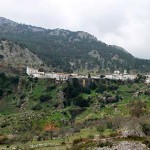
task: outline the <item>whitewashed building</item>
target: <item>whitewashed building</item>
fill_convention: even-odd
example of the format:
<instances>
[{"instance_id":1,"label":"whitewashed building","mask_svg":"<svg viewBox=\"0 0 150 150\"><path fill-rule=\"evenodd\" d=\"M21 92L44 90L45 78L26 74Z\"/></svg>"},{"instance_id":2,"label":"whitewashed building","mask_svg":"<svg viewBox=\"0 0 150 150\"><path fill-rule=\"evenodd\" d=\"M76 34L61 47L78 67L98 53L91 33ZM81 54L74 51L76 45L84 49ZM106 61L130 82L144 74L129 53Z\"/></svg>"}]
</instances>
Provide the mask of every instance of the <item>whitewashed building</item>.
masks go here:
<instances>
[{"instance_id":1,"label":"whitewashed building","mask_svg":"<svg viewBox=\"0 0 150 150\"><path fill-rule=\"evenodd\" d=\"M52 73L54 72L50 73L40 72L36 69L28 67L26 69L26 73L30 76L34 78L50 78L58 80L67 80L69 76L69 74L59 73Z\"/></svg>"},{"instance_id":2,"label":"whitewashed building","mask_svg":"<svg viewBox=\"0 0 150 150\"><path fill-rule=\"evenodd\" d=\"M146 84L150 83L150 75L146 75L146 78L145 83L148 83Z\"/></svg>"},{"instance_id":3,"label":"whitewashed building","mask_svg":"<svg viewBox=\"0 0 150 150\"><path fill-rule=\"evenodd\" d=\"M27 67L26 70L26 72L29 76L34 74L38 73L38 70L36 69Z\"/></svg>"},{"instance_id":4,"label":"whitewashed building","mask_svg":"<svg viewBox=\"0 0 150 150\"><path fill-rule=\"evenodd\" d=\"M56 73L52 72L52 73L39 72L38 69L34 69L34 68L27 67L26 69L26 73L30 76L34 78L49 78L59 80L67 80L69 78L76 78L81 79L85 78L84 79L88 78L88 76L89 75L85 76L74 74L70 74L60 73ZM125 70L123 74L119 73L121 72L117 70L115 71L113 72L115 73L106 75L105 76L106 79L117 80L133 80L138 76L136 75L127 74L127 70L126 72ZM98 76L91 76L92 79L100 79L100 77ZM149 78L147 77L146 83L150 83L150 75Z\"/></svg>"},{"instance_id":5,"label":"whitewashed building","mask_svg":"<svg viewBox=\"0 0 150 150\"><path fill-rule=\"evenodd\" d=\"M128 74L127 73L126 69L123 74L119 73L121 72L117 70L116 71L115 70L113 74L105 75L106 80L107 79L118 80L134 80L137 76L138 75L134 75Z\"/></svg>"}]
</instances>

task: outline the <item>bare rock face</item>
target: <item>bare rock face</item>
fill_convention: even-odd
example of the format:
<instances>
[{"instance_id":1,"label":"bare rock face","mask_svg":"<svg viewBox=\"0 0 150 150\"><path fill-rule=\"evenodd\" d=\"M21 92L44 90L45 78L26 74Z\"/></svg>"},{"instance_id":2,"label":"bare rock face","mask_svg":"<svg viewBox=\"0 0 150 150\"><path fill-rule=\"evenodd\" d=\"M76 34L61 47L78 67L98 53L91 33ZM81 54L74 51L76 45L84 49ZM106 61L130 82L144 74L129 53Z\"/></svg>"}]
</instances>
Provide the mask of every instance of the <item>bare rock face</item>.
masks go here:
<instances>
[{"instance_id":1,"label":"bare rock face","mask_svg":"<svg viewBox=\"0 0 150 150\"><path fill-rule=\"evenodd\" d=\"M18 71L22 70L27 66L31 66L36 68L40 68L40 67L44 68L46 66L42 60L41 60L34 54L26 48L22 46L20 46L11 42L6 40L7 41L1 41L0 44L0 65L1 71L8 72L9 70L9 72L13 70Z\"/></svg>"},{"instance_id":2,"label":"bare rock face","mask_svg":"<svg viewBox=\"0 0 150 150\"><path fill-rule=\"evenodd\" d=\"M140 137L144 137L145 135L142 130L142 127L140 126L141 125L133 121L129 121L131 122L126 123L122 129L122 136L125 137L133 136Z\"/></svg>"}]
</instances>

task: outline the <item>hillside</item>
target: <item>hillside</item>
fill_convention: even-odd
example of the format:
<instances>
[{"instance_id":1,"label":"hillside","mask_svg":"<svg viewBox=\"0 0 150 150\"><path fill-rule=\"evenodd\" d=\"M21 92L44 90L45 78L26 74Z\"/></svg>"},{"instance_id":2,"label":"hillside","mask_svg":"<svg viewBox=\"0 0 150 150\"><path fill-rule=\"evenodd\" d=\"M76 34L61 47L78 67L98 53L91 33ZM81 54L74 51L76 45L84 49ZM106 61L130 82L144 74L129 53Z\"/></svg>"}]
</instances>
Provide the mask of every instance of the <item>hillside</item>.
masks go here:
<instances>
[{"instance_id":1,"label":"hillside","mask_svg":"<svg viewBox=\"0 0 150 150\"><path fill-rule=\"evenodd\" d=\"M121 71L125 69L129 71L142 72L150 72L150 60L145 60L136 58L123 49L117 46L109 45L97 40L97 38L93 36L88 33L82 31L74 32L68 30L58 29L51 30L33 26L22 24L17 23L4 18L0 18L0 38L5 38L14 42L21 44L23 44L29 49L36 54L49 66L53 67L54 71L75 72L81 72L86 73L89 71L95 73L99 73L112 72L116 69Z\"/></svg>"},{"instance_id":2,"label":"hillside","mask_svg":"<svg viewBox=\"0 0 150 150\"><path fill-rule=\"evenodd\" d=\"M0 64L1 72L3 71L8 73L21 73L19 72L25 73L25 70L26 66L32 66L36 68L41 68L39 67L45 68L46 66L42 60L41 60L34 54L22 45L18 45L9 41L5 40L6 41L2 40L1 42L0 40Z\"/></svg>"},{"instance_id":3,"label":"hillside","mask_svg":"<svg viewBox=\"0 0 150 150\"><path fill-rule=\"evenodd\" d=\"M138 147L150 148L150 120L149 116L150 112L150 86L143 83L143 79L140 78L133 81L119 81L103 79L95 80L88 80L89 83L84 87L79 79L74 79L58 83L51 79L35 79L25 76L17 77L19 76L9 76L3 73L0 73L0 149L19 147L18 149L41 149L50 150L60 149L64 150L68 148L71 150L90 149L109 148L113 147L118 150L127 149L135 150L138 141Z\"/></svg>"}]
</instances>

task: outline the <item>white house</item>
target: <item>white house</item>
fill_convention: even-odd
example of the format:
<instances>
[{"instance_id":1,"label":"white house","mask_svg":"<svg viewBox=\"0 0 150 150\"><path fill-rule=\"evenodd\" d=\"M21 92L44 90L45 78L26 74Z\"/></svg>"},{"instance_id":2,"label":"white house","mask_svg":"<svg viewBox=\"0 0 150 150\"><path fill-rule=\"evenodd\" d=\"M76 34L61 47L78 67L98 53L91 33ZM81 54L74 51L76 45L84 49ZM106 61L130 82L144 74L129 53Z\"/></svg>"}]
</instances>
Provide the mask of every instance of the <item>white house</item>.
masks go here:
<instances>
[{"instance_id":1,"label":"white house","mask_svg":"<svg viewBox=\"0 0 150 150\"><path fill-rule=\"evenodd\" d=\"M26 69L26 73L30 76L39 72L38 71L37 69L27 67Z\"/></svg>"},{"instance_id":2,"label":"white house","mask_svg":"<svg viewBox=\"0 0 150 150\"><path fill-rule=\"evenodd\" d=\"M105 78L109 79L118 80L129 80L127 79L134 80L135 79L137 75L135 75L127 74L127 73L126 69L123 74L119 73L121 72L117 70L116 71L115 70L113 74L105 75Z\"/></svg>"},{"instance_id":3,"label":"white house","mask_svg":"<svg viewBox=\"0 0 150 150\"><path fill-rule=\"evenodd\" d=\"M150 75L146 75L146 78L145 83L150 83Z\"/></svg>"},{"instance_id":4,"label":"white house","mask_svg":"<svg viewBox=\"0 0 150 150\"><path fill-rule=\"evenodd\" d=\"M84 76L75 74L70 74L60 73L56 73L52 72L52 73L39 72L38 69L31 68L27 67L26 69L26 73L30 76L39 78L49 78L59 80L66 80L70 77L75 78L88 78L88 76ZM134 80L136 77L136 75L127 74L127 73L125 70L123 74L119 73L121 72L117 70L116 71L115 70L113 74L104 75L106 76L104 77L108 79L119 80L129 80L127 79ZM92 79L98 79L101 77L97 76L91 76ZM148 77L147 78L146 83L150 83L150 76Z\"/></svg>"}]
</instances>

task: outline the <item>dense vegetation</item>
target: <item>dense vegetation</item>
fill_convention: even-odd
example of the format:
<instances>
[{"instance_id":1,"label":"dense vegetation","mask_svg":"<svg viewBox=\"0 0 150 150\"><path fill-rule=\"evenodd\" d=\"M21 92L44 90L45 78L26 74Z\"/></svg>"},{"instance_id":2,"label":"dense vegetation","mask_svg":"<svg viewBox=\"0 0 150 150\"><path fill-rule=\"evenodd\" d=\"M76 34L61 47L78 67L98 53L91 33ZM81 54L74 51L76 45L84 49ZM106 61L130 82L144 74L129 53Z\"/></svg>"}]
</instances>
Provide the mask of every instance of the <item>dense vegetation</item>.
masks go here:
<instances>
[{"instance_id":1,"label":"dense vegetation","mask_svg":"<svg viewBox=\"0 0 150 150\"><path fill-rule=\"evenodd\" d=\"M150 132L149 131L150 124L149 123L149 115L150 101L149 94L150 86L143 83L143 78L139 75L135 81L119 81L103 79L96 80L92 80L89 78L86 85L83 84L82 80L74 79L57 83L51 79L35 79L25 76L20 77L12 76L8 76L1 72L0 77L0 89L1 93L0 102L0 144L8 146L12 144L19 145L21 143L29 145L28 141L33 141L33 143L44 141L50 140L50 145L53 143L62 144L62 149L67 143L73 142L72 150L75 146L78 150L82 147L100 146L111 146L112 142L104 142L96 143L93 140L97 134L100 138L115 137L121 136L120 130L128 123L133 127L140 125L141 130L147 137L143 138L139 137L140 133L136 135L138 139L128 136L129 140L139 140L148 145ZM133 119L134 124L131 123ZM85 144L86 142L90 145Z\"/></svg>"},{"instance_id":2,"label":"dense vegetation","mask_svg":"<svg viewBox=\"0 0 150 150\"><path fill-rule=\"evenodd\" d=\"M22 47L26 47L28 48L37 55L45 61L48 65L53 67L55 71L59 71L72 72L77 71L84 72L88 70L99 73L100 72L112 72L116 69L122 70L127 69L128 71L132 71L149 72L150 70L150 61L141 59L135 58L130 54L123 49L115 46L108 45L99 41L93 36L87 33L79 31L80 32L73 32L66 30L57 29L53 30L47 30L45 29L22 24L14 24L13 25L11 21L1 25L0 30L0 38L5 38L11 41L19 43Z\"/></svg>"}]
</instances>

